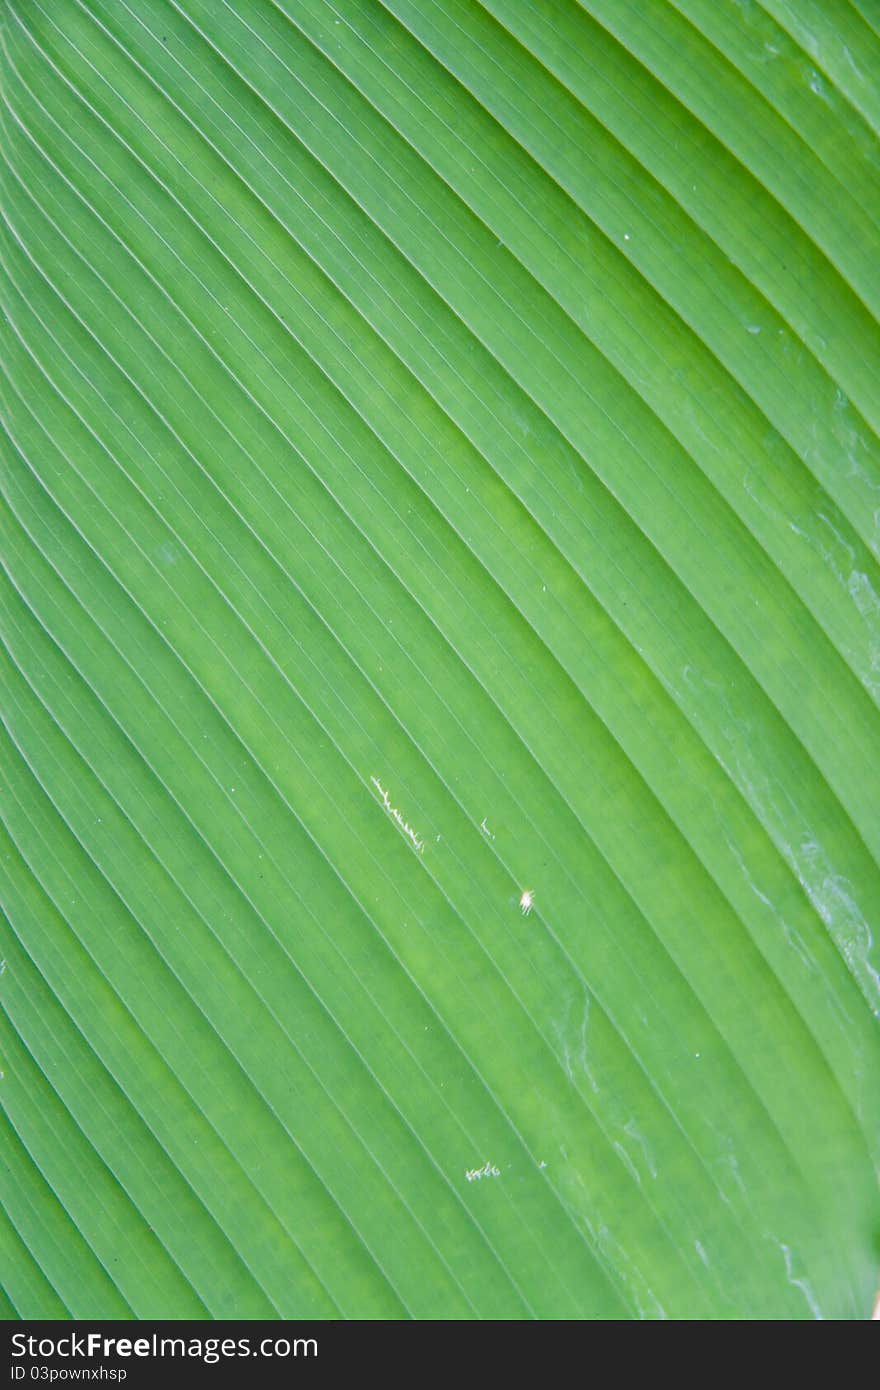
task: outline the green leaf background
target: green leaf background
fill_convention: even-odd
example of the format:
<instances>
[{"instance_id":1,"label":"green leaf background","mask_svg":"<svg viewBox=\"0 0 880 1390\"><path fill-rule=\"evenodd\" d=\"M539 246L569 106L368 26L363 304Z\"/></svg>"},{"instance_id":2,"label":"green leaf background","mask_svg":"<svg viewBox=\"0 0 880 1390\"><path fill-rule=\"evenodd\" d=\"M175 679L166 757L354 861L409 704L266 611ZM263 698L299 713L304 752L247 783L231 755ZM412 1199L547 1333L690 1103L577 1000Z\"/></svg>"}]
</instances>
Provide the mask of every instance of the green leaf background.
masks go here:
<instances>
[{"instance_id":1,"label":"green leaf background","mask_svg":"<svg viewBox=\"0 0 880 1390\"><path fill-rule=\"evenodd\" d=\"M7 1317L718 1319L868 1318L877 1284L880 955L880 338L880 5L865 0L3 0L0 20L3 588L2 1280Z\"/></svg>"}]
</instances>

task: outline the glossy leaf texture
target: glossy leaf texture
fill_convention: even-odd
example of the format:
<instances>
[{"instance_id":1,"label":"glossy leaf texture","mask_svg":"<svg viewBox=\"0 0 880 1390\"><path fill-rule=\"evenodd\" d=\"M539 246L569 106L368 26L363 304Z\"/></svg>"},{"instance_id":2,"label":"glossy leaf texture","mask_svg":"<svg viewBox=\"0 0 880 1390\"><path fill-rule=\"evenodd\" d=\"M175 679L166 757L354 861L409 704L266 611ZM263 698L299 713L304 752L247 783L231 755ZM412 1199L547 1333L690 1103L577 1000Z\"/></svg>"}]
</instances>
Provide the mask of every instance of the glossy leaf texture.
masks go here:
<instances>
[{"instance_id":1,"label":"glossy leaf texture","mask_svg":"<svg viewBox=\"0 0 880 1390\"><path fill-rule=\"evenodd\" d=\"M866 0L3 0L0 32L3 576L2 1282L11 1316L92 1318L621 1319L867 1318L877 1285L880 1127L880 391L880 9Z\"/></svg>"}]
</instances>

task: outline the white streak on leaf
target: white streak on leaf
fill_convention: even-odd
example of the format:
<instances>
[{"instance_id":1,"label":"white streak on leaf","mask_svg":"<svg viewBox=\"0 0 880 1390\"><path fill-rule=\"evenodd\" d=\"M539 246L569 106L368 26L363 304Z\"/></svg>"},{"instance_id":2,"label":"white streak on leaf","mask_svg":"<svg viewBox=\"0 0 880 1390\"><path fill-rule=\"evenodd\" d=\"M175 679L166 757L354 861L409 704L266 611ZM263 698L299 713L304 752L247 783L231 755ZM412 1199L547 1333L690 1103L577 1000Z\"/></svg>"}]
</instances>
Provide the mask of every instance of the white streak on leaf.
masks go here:
<instances>
[{"instance_id":1,"label":"white streak on leaf","mask_svg":"<svg viewBox=\"0 0 880 1390\"><path fill-rule=\"evenodd\" d=\"M824 1316L808 1281L804 1278L795 1276L794 1269L794 1260L789 1245L779 1242L779 1248L784 1257L786 1274L789 1284L799 1289L803 1295L815 1320L824 1320Z\"/></svg>"},{"instance_id":2,"label":"white streak on leaf","mask_svg":"<svg viewBox=\"0 0 880 1390\"><path fill-rule=\"evenodd\" d=\"M392 805L388 791L382 785L377 777L373 776L370 781L376 788L381 796L384 808L416 850L422 854L424 850L424 842L412 827L404 818L397 807Z\"/></svg>"}]
</instances>

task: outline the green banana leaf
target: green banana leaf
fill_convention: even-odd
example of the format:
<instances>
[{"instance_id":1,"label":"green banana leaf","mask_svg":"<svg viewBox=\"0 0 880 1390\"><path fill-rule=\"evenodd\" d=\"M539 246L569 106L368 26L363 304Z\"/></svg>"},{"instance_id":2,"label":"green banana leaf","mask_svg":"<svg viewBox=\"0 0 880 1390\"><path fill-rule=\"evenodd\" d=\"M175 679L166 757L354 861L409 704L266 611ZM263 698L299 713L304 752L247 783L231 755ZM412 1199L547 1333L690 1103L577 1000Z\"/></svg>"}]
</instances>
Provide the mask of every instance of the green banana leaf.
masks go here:
<instances>
[{"instance_id":1,"label":"green banana leaf","mask_svg":"<svg viewBox=\"0 0 880 1390\"><path fill-rule=\"evenodd\" d=\"M880 720L880 4L867 0L1 0L0 67L3 539L2 1290L8 1318L707 1319L870 1318L880 1254Z\"/></svg>"}]
</instances>

